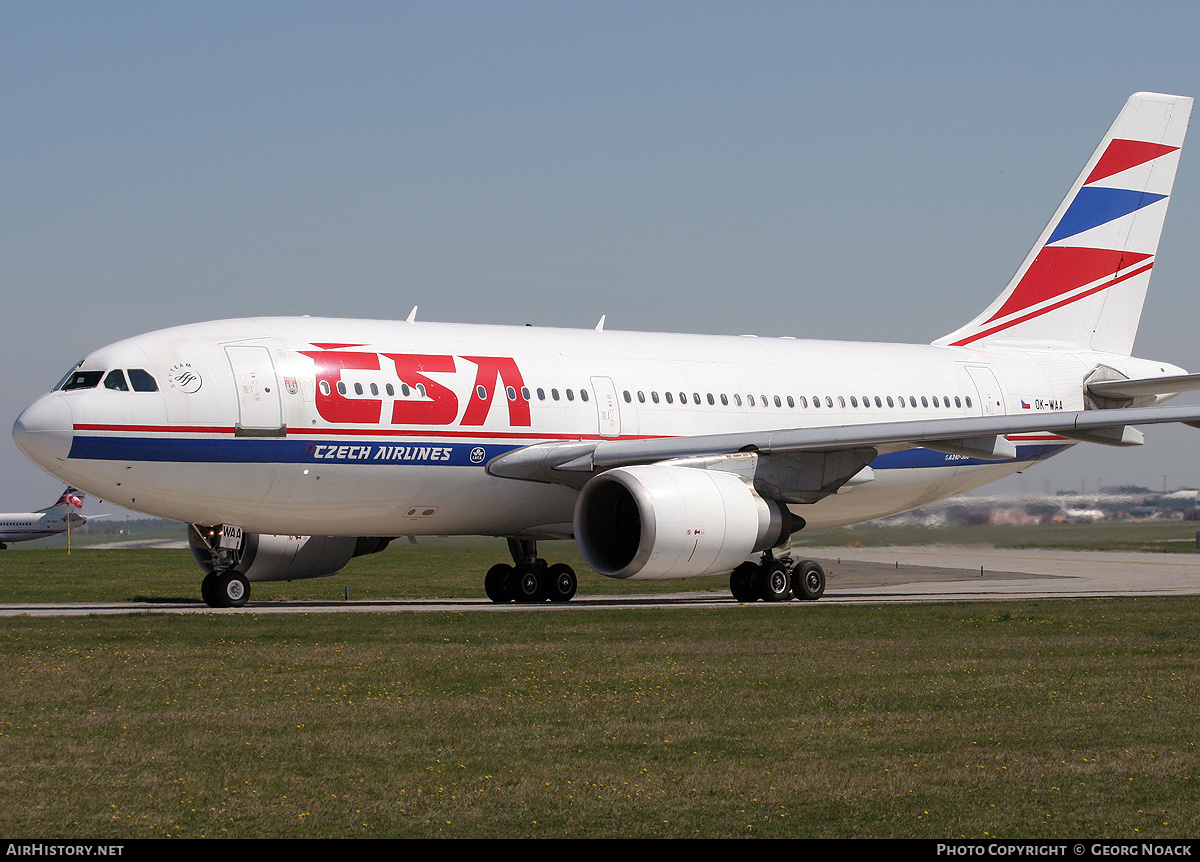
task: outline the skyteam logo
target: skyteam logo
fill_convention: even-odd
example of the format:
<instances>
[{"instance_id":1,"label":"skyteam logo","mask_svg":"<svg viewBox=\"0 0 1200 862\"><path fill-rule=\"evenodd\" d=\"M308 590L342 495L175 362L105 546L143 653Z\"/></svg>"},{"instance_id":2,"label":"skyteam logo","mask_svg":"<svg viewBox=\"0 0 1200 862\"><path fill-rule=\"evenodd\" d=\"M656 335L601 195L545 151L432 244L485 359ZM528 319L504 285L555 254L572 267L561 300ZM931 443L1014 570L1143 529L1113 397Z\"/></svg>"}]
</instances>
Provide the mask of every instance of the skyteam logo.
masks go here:
<instances>
[{"instance_id":1,"label":"skyteam logo","mask_svg":"<svg viewBox=\"0 0 1200 862\"><path fill-rule=\"evenodd\" d=\"M202 379L198 372L194 370L190 363L180 363L169 369L168 376L173 388L185 393L195 393L202 387Z\"/></svg>"}]
</instances>

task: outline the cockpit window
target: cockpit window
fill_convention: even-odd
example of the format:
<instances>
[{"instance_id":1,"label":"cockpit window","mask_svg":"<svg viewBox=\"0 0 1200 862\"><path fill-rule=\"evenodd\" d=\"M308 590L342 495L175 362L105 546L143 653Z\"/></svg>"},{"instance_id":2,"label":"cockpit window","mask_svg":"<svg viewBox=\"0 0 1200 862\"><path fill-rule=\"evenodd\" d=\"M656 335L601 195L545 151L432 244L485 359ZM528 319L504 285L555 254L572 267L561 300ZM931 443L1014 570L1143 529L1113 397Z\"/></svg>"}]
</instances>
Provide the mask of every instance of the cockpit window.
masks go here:
<instances>
[{"instance_id":1,"label":"cockpit window","mask_svg":"<svg viewBox=\"0 0 1200 862\"><path fill-rule=\"evenodd\" d=\"M104 380L104 385L106 389L121 391L128 391L129 387L123 372L117 368L108 373Z\"/></svg>"},{"instance_id":2,"label":"cockpit window","mask_svg":"<svg viewBox=\"0 0 1200 862\"><path fill-rule=\"evenodd\" d=\"M88 389L95 388L99 383L103 375L104 371L98 371L75 370L64 379L59 388L65 391L69 390Z\"/></svg>"},{"instance_id":3,"label":"cockpit window","mask_svg":"<svg viewBox=\"0 0 1200 862\"><path fill-rule=\"evenodd\" d=\"M154 392L158 391L157 384L155 378L143 369L132 368L127 371L129 381L134 391L141 392Z\"/></svg>"}]
</instances>

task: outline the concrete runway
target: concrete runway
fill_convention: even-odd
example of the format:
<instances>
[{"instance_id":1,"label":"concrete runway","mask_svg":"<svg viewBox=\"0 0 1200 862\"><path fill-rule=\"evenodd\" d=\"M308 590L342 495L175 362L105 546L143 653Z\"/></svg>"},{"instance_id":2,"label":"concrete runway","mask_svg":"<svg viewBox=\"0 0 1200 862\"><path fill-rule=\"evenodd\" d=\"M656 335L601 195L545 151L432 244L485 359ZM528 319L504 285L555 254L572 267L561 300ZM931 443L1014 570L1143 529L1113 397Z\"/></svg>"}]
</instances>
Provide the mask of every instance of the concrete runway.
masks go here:
<instances>
[{"instance_id":1,"label":"concrete runway","mask_svg":"<svg viewBox=\"0 0 1200 862\"><path fill-rule=\"evenodd\" d=\"M1119 553L997 549L986 547L905 547L879 548L797 548L794 553L819 561L827 571L827 591L818 604L849 604L1188 595L1200 594L1200 556L1189 554ZM166 602L63 603L55 604L11 603L0 605L0 617L144 613L312 613L341 612L563 612L610 608L704 608L739 607L726 591L697 591L645 596L589 596L586 578L580 583L580 594L570 603L515 604L495 605L485 599L409 599L338 602L250 602L245 608L213 610L200 603ZM812 608L814 603L792 602L776 604L754 603L755 608Z\"/></svg>"}]
</instances>

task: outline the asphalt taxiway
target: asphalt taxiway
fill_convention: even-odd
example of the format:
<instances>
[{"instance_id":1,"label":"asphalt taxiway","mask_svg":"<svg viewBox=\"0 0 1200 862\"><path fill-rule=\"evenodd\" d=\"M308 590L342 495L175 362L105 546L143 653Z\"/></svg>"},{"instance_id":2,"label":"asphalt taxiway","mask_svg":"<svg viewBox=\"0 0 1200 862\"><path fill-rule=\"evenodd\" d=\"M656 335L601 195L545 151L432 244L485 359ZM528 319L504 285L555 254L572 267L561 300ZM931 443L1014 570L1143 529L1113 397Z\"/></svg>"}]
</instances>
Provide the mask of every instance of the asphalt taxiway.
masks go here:
<instances>
[{"instance_id":1,"label":"asphalt taxiway","mask_svg":"<svg viewBox=\"0 0 1200 862\"><path fill-rule=\"evenodd\" d=\"M794 553L820 561L827 573L827 592L818 604L843 604L1050 599L1188 595L1200 594L1200 556L1188 554L1007 549L984 547L900 547L870 548L835 547L794 549ZM196 602L0 603L0 617L146 613L268 613L383 612L560 612L610 608L714 608L739 606L724 590L684 591L688 582L680 581L681 591L659 595L588 596L586 579L581 579L581 593L568 603L514 604L496 605L485 599L407 599L352 601L251 601L245 608L215 610ZM813 607L812 603L792 602L777 604L754 603L760 608Z\"/></svg>"}]
</instances>

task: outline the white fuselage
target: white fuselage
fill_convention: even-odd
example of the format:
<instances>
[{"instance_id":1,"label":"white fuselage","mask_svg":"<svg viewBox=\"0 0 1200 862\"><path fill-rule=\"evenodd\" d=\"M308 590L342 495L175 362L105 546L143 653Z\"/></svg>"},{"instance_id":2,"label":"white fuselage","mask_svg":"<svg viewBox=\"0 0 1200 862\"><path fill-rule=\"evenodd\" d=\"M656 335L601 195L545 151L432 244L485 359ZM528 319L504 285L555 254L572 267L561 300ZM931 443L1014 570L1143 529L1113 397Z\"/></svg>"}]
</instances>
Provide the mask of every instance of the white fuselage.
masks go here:
<instances>
[{"instance_id":1,"label":"white fuselage","mask_svg":"<svg viewBox=\"0 0 1200 862\"><path fill-rule=\"evenodd\" d=\"M7 543L40 539L60 534L68 530L68 516L72 526L81 526L86 520L78 515L68 515L63 512L36 512L34 513L0 513L0 543Z\"/></svg>"},{"instance_id":2,"label":"white fuselage","mask_svg":"<svg viewBox=\"0 0 1200 862\"><path fill-rule=\"evenodd\" d=\"M375 536L423 535L569 536L577 491L564 485L497 477L486 472L487 462L513 449L549 441L675 437L751 430L817 427L1083 408L1083 379L1099 364L1130 377L1170 373L1170 366L1119 356L1047 349L992 349L403 322L280 318L219 321L180 327L130 339L93 352L77 370L104 373L95 385L55 390L31 407L21 421L43 433L42 446L22 446L43 467L88 493L144 513L192 523L235 523L247 530L280 534ZM1071 445L1066 438L1041 433L1011 436L1019 457L997 462L916 449L881 453L871 465L871 476L813 504L789 506L814 529L873 519L957 494L1026 467ZM145 371L158 386L108 388L110 371Z\"/></svg>"}]
</instances>

